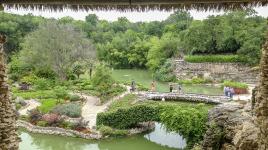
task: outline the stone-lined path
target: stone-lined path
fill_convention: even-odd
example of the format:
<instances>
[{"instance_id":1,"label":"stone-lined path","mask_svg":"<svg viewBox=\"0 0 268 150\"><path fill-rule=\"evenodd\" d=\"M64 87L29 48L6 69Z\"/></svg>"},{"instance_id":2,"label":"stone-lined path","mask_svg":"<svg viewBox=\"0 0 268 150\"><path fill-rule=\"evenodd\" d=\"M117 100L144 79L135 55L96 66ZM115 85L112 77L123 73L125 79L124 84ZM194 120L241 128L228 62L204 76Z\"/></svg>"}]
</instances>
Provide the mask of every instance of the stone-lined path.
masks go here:
<instances>
[{"instance_id":1,"label":"stone-lined path","mask_svg":"<svg viewBox=\"0 0 268 150\"><path fill-rule=\"evenodd\" d=\"M22 108L18 111L20 115L28 115L28 111L32 110L36 108L42 104L36 100L32 99L30 100L26 100L24 101L28 104Z\"/></svg>"},{"instance_id":2,"label":"stone-lined path","mask_svg":"<svg viewBox=\"0 0 268 150\"><path fill-rule=\"evenodd\" d=\"M84 106L82 107L82 111L81 116L82 116L84 121L88 122L88 127L91 129L95 129L96 125L96 121L97 115L98 113L103 112L108 109L108 108L111 104L113 101L118 100L126 95L130 93L130 89L129 87L125 87L127 88L127 91L118 96L115 97L110 100L104 104L100 105L100 99L97 97L92 96L84 94L81 94L81 95L85 100Z\"/></svg>"}]
</instances>

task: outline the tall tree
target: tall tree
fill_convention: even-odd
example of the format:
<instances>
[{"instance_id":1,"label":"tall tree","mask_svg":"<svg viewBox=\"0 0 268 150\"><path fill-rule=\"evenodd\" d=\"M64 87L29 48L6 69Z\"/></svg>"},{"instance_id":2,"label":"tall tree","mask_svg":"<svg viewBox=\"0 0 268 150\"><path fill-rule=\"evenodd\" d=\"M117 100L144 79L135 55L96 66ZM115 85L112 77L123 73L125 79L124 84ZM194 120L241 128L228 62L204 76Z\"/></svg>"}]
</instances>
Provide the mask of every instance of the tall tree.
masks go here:
<instances>
[{"instance_id":1,"label":"tall tree","mask_svg":"<svg viewBox=\"0 0 268 150\"><path fill-rule=\"evenodd\" d=\"M0 143L0 148L3 150L17 150L19 145L19 141L18 136L16 133L17 128L16 127L15 122L16 124L16 119L15 110L13 109L10 95L8 86L6 82L5 66L3 48L3 44L4 44L6 40L5 36L4 36L0 34L0 94Z\"/></svg>"},{"instance_id":2,"label":"tall tree","mask_svg":"<svg viewBox=\"0 0 268 150\"><path fill-rule=\"evenodd\" d=\"M95 56L95 50L90 40L86 38L85 34L80 31L75 30L73 27L67 24L59 24L54 21L48 21L48 22L40 26L39 29L30 34L26 37L25 41L22 45L23 49L20 53L20 60L25 63L31 64L35 68L49 68L53 70L63 80L67 79L67 73L72 67L75 63L80 61L84 61L88 59L93 59Z\"/></svg>"}]
</instances>

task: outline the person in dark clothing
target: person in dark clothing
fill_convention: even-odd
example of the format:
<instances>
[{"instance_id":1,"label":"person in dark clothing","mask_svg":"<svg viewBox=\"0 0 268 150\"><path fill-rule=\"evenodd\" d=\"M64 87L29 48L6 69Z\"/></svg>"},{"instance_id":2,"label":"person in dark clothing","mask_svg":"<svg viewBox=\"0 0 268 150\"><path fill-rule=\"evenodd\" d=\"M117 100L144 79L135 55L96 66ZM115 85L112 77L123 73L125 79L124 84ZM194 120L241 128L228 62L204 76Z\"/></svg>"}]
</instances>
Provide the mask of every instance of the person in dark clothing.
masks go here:
<instances>
[{"instance_id":1,"label":"person in dark clothing","mask_svg":"<svg viewBox=\"0 0 268 150\"><path fill-rule=\"evenodd\" d=\"M170 92L173 92L173 85L174 84L170 83L170 88L169 86Z\"/></svg>"},{"instance_id":2,"label":"person in dark clothing","mask_svg":"<svg viewBox=\"0 0 268 150\"><path fill-rule=\"evenodd\" d=\"M135 91L135 90L136 86L135 88L136 84L134 80L132 80L131 85L131 89L130 89L132 92Z\"/></svg>"}]
</instances>

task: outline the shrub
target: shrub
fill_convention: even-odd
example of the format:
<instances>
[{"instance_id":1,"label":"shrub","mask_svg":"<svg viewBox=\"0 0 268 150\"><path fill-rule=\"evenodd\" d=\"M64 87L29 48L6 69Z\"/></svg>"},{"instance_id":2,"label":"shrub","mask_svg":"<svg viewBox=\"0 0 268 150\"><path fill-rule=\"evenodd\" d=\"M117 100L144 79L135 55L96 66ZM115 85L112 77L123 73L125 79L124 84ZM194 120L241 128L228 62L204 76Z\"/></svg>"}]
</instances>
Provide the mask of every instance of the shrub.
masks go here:
<instances>
[{"instance_id":1,"label":"shrub","mask_svg":"<svg viewBox=\"0 0 268 150\"><path fill-rule=\"evenodd\" d=\"M47 113L51 111L58 103L59 102L55 99L42 99L41 102L41 106L38 107L38 111L39 110L43 113Z\"/></svg>"},{"instance_id":2,"label":"shrub","mask_svg":"<svg viewBox=\"0 0 268 150\"><path fill-rule=\"evenodd\" d=\"M31 74L29 75L25 76L20 80L23 84L24 83L28 84L33 85L38 78L38 77L33 74Z\"/></svg>"},{"instance_id":3,"label":"shrub","mask_svg":"<svg viewBox=\"0 0 268 150\"><path fill-rule=\"evenodd\" d=\"M79 80L80 75L85 73L85 72L84 68L82 64L76 64L76 66L75 64L72 70L72 71L77 77Z\"/></svg>"},{"instance_id":4,"label":"shrub","mask_svg":"<svg viewBox=\"0 0 268 150\"><path fill-rule=\"evenodd\" d=\"M216 62L221 63L228 63L241 62L245 62L246 60L244 58L237 55L189 55L184 57L185 61L195 63L211 62L218 63Z\"/></svg>"},{"instance_id":5,"label":"shrub","mask_svg":"<svg viewBox=\"0 0 268 150\"><path fill-rule=\"evenodd\" d=\"M224 81L223 86L236 88L247 89L248 87L249 86L245 83L238 82L228 81Z\"/></svg>"},{"instance_id":6,"label":"shrub","mask_svg":"<svg viewBox=\"0 0 268 150\"><path fill-rule=\"evenodd\" d=\"M81 99L79 95L71 95L69 98L70 101L79 101Z\"/></svg>"},{"instance_id":7,"label":"shrub","mask_svg":"<svg viewBox=\"0 0 268 150\"><path fill-rule=\"evenodd\" d=\"M13 89L12 88L12 93L13 91L14 96L21 97L24 99L30 99L32 98L37 99L41 99L56 98L54 91L50 90L44 90L32 91L20 92L22 91L17 91Z\"/></svg>"},{"instance_id":8,"label":"shrub","mask_svg":"<svg viewBox=\"0 0 268 150\"><path fill-rule=\"evenodd\" d=\"M25 115L21 115L19 118L20 120L29 121L29 116Z\"/></svg>"},{"instance_id":9,"label":"shrub","mask_svg":"<svg viewBox=\"0 0 268 150\"><path fill-rule=\"evenodd\" d=\"M68 92L65 87L59 86L58 86L54 88L55 95L57 99L66 99L68 96Z\"/></svg>"},{"instance_id":10,"label":"shrub","mask_svg":"<svg viewBox=\"0 0 268 150\"><path fill-rule=\"evenodd\" d=\"M29 111L29 121L34 124L35 124L42 119L42 115L39 110L35 109L32 109L34 110Z\"/></svg>"},{"instance_id":11,"label":"shrub","mask_svg":"<svg viewBox=\"0 0 268 150\"><path fill-rule=\"evenodd\" d=\"M81 89L86 90L94 90L94 87L91 85L86 85L81 87L83 88Z\"/></svg>"},{"instance_id":12,"label":"shrub","mask_svg":"<svg viewBox=\"0 0 268 150\"><path fill-rule=\"evenodd\" d=\"M183 136L187 141L187 145L191 146L195 143L201 140L206 130L206 125L208 113L208 109L205 109L204 104L199 104L197 105L192 105L186 106L180 105L182 106L163 106L161 109L160 118L161 122L165 125L167 129L173 131L181 133Z\"/></svg>"},{"instance_id":13,"label":"shrub","mask_svg":"<svg viewBox=\"0 0 268 150\"><path fill-rule=\"evenodd\" d=\"M97 116L97 126L103 125L108 126L119 129L125 129L130 128L135 126L140 122L152 121L156 121L159 120L158 115L159 111L156 107L152 106L141 105L137 105L129 108L119 109L116 111L101 113L100 112Z\"/></svg>"},{"instance_id":14,"label":"shrub","mask_svg":"<svg viewBox=\"0 0 268 150\"><path fill-rule=\"evenodd\" d=\"M44 121L38 121L36 125L39 126L44 127L48 126L48 122Z\"/></svg>"},{"instance_id":15,"label":"shrub","mask_svg":"<svg viewBox=\"0 0 268 150\"><path fill-rule=\"evenodd\" d=\"M61 115L65 115L71 117L76 118L81 116L81 108L80 104L74 103L68 103L70 104L66 104L60 105L54 108L53 111L55 113L57 113Z\"/></svg>"},{"instance_id":16,"label":"shrub","mask_svg":"<svg viewBox=\"0 0 268 150\"><path fill-rule=\"evenodd\" d=\"M75 125L75 124L70 122L64 121L63 120L59 126L66 129L74 129Z\"/></svg>"},{"instance_id":17,"label":"shrub","mask_svg":"<svg viewBox=\"0 0 268 150\"><path fill-rule=\"evenodd\" d=\"M40 78L44 78L53 80L57 78L55 77L57 76L55 72L48 67L46 68L39 68L35 71L35 75Z\"/></svg>"},{"instance_id":18,"label":"shrub","mask_svg":"<svg viewBox=\"0 0 268 150\"><path fill-rule=\"evenodd\" d=\"M42 116L42 120L45 121L50 125L56 125L61 122L60 116L57 114L46 114Z\"/></svg>"},{"instance_id":19,"label":"shrub","mask_svg":"<svg viewBox=\"0 0 268 150\"><path fill-rule=\"evenodd\" d=\"M118 129L128 129L135 126L140 122L153 121L157 121L162 123L166 126L167 130L178 132L183 135L183 136L187 141L187 147L192 147L193 145L201 140L206 130L206 125L209 107L207 105L201 104L174 103L169 103L154 102L150 103L140 104L134 106L116 109L115 110L97 114L97 127L101 128L103 125ZM106 127L103 130L108 133L112 132L111 129Z\"/></svg>"},{"instance_id":20,"label":"shrub","mask_svg":"<svg viewBox=\"0 0 268 150\"><path fill-rule=\"evenodd\" d=\"M52 85L52 81L42 78L39 78L35 80L34 83L34 87L38 90L46 90L50 89L50 88Z\"/></svg>"},{"instance_id":21,"label":"shrub","mask_svg":"<svg viewBox=\"0 0 268 150\"><path fill-rule=\"evenodd\" d=\"M87 128L88 122L89 121L85 121L81 118L78 123L76 123L73 125L73 129L80 131L82 131Z\"/></svg>"},{"instance_id":22,"label":"shrub","mask_svg":"<svg viewBox=\"0 0 268 150\"><path fill-rule=\"evenodd\" d=\"M175 66L174 65L172 62L172 60L168 60L160 67L159 67L154 74L154 76L156 79L157 80L167 82L175 81L176 79L176 77L173 72Z\"/></svg>"},{"instance_id":23,"label":"shrub","mask_svg":"<svg viewBox=\"0 0 268 150\"><path fill-rule=\"evenodd\" d=\"M15 104L16 106L16 110L18 110L22 107L21 104L17 103Z\"/></svg>"},{"instance_id":24,"label":"shrub","mask_svg":"<svg viewBox=\"0 0 268 150\"><path fill-rule=\"evenodd\" d=\"M19 59L18 54L16 54L11 56L11 60L8 66L9 67L8 72L10 74L9 78L15 81L17 81L21 78L26 75L32 70L32 66L29 65L24 63Z\"/></svg>"},{"instance_id":25,"label":"shrub","mask_svg":"<svg viewBox=\"0 0 268 150\"><path fill-rule=\"evenodd\" d=\"M95 87L107 85L108 88L109 88L108 86L111 86L114 82L114 80L112 78L110 69L103 64L100 64L96 67L95 72L92 77L92 85Z\"/></svg>"},{"instance_id":26,"label":"shrub","mask_svg":"<svg viewBox=\"0 0 268 150\"><path fill-rule=\"evenodd\" d=\"M103 136L107 136L116 137L125 136L129 133L128 132L127 130L122 130L114 129L110 127L101 125L99 128L99 130Z\"/></svg>"},{"instance_id":27,"label":"shrub","mask_svg":"<svg viewBox=\"0 0 268 150\"><path fill-rule=\"evenodd\" d=\"M209 79L205 79L200 77L193 77L192 79L188 80L178 80L177 83L184 84L201 84L212 83L213 81Z\"/></svg>"}]
</instances>

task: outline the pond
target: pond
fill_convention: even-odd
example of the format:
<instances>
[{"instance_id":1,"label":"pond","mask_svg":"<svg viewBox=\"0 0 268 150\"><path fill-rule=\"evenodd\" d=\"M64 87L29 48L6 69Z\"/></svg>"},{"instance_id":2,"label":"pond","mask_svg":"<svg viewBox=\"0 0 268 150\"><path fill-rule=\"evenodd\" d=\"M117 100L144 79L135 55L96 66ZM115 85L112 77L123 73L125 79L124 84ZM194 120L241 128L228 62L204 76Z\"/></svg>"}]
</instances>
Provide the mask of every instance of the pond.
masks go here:
<instances>
[{"instance_id":1,"label":"pond","mask_svg":"<svg viewBox=\"0 0 268 150\"><path fill-rule=\"evenodd\" d=\"M20 144L20 150L127 150L174 150L178 149L185 148L186 142L183 137L176 133L168 132L166 130L161 124L157 123L156 124L155 130L147 134L143 134L122 138L114 138L97 141L88 140L76 138L65 137L48 135L36 134L29 133L23 130L20 130L19 133L22 140Z\"/></svg>"},{"instance_id":2,"label":"pond","mask_svg":"<svg viewBox=\"0 0 268 150\"><path fill-rule=\"evenodd\" d=\"M115 80L120 81L125 81L130 82L133 80L132 79L148 88L150 88L150 85L153 80L152 74L151 72L147 70L131 69L117 69L112 71L112 75ZM202 94L211 95L222 95L223 93L221 88L216 86L210 85L182 85L182 90L186 93ZM169 90L169 83L167 82L157 82L157 91L162 92L168 92Z\"/></svg>"}]
</instances>

